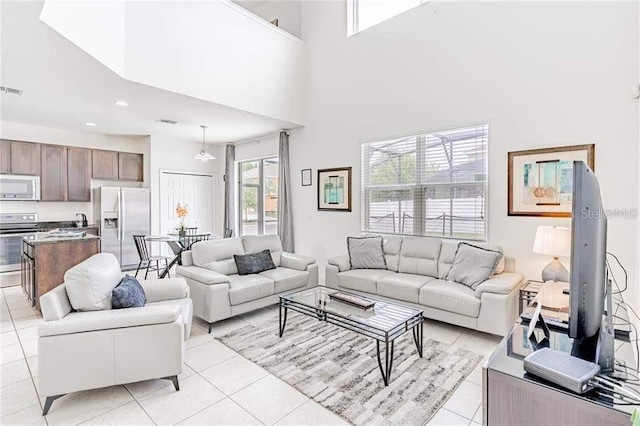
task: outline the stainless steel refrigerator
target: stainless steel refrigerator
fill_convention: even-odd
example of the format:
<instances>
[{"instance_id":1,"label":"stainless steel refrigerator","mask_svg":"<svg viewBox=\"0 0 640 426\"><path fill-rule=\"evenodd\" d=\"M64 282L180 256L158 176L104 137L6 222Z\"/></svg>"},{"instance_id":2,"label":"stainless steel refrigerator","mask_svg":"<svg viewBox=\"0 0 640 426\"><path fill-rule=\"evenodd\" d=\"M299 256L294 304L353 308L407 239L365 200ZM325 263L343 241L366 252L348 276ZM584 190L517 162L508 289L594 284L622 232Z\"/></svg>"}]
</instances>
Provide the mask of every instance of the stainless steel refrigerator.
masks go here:
<instances>
[{"instance_id":1,"label":"stainless steel refrigerator","mask_svg":"<svg viewBox=\"0 0 640 426\"><path fill-rule=\"evenodd\" d=\"M132 235L150 235L150 193L148 188L100 187L93 190L94 221L100 226L101 244L102 252L114 253L123 270L135 269L139 262L139 256Z\"/></svg>"}]
</instances>

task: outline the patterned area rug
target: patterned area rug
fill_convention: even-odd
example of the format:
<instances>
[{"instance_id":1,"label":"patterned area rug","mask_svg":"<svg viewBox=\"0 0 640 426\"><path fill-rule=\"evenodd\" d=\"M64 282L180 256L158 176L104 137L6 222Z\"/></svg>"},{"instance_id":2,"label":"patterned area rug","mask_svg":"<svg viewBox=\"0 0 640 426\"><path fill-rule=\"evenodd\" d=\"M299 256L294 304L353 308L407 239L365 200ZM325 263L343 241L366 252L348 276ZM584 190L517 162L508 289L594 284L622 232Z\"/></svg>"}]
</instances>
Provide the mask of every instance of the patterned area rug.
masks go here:
<instances>
[{"instance_id":1,"label":"patterned area rug","mask_svg":"<svg viewBox=\"0 0 640 426\"><path fill-rule=\"evenodd\" d=\"M483 357L461 348L452 351L448 345L428 338L428 333L425 328L423 359L419 357L410 331L395 341L395 353L390 385L385 388L378 365L375 352L375 342L371 339L298 313L290 312L283 338L278 338L278 324L277 315L261 324L247 326L219 337L220 341L289 384L301 392L354 425L424 425L438 410Z\"/></svg>"}]
</instances>

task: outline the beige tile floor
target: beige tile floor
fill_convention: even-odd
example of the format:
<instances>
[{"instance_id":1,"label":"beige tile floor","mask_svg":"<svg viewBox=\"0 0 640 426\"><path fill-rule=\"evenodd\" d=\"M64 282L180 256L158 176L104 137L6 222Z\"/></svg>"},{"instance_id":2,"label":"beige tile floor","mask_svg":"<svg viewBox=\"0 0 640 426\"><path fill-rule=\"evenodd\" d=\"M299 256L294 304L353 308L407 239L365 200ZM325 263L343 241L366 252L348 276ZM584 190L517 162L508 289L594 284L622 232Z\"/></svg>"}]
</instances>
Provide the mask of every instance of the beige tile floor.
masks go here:
<instances>
[{"instance_id":1,"label":"beige tile floor","mask_svg":"<svg viewBox=\"0 0 640 426\"><path fill-rule=\"evenodd\" d=\"M30 308L20 287L4 287L0 293L0 424L5 425L163 425L168 424L205 425L345 425L344 421L273 375L220 343L214 337L234 329L275 315L276 307L268 307L242 316L217 323L211 335L207 334L206 324L195 318L188 344L185 366L180 377L181 392L175 392L169 381L153 380L71 394L55 402L49 415L44 418L40 415L43 399L39 397L37 387L37 326L43 322L41 315ZM481 363L464 381L428 424L432 425L475 425L482 422ZM434 321L426 321L424 335L457 347L464 347L487 357L500 342L497 337Z\"/></svg>"}]
</instances>

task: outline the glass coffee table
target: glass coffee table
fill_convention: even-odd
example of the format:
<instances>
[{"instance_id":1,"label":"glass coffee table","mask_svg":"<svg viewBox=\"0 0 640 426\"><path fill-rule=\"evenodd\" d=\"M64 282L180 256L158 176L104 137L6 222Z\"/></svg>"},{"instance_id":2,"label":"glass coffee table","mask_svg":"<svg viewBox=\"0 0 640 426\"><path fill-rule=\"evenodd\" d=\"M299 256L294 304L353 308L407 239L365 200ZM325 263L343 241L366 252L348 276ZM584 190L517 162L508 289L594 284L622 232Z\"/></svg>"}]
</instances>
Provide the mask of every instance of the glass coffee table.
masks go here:
<instances>
[{"instance_id":1,"label":"glass coffee table","mask_svg":"<svg viewBox=\"0 0 640 426\"><path fill-rule=\"evenodd\" d=\"M394 340L411 329L419 357L423 356L423 314L421 310L381 300L366 296L365 298L375 302L375 306L366 310L329 298L330 294L337 292L353 295L359 297L365 297L356 294L320 286L298 292L280 296L279 307L279 336L282 338L286 324L288 310L292 310L374 339L376 343L377 359L385 386L389 384L394 352ZM384 364L381 358L384 351ZM381 351L381 343L385 345Z\"/></svg>"}]
</instances>

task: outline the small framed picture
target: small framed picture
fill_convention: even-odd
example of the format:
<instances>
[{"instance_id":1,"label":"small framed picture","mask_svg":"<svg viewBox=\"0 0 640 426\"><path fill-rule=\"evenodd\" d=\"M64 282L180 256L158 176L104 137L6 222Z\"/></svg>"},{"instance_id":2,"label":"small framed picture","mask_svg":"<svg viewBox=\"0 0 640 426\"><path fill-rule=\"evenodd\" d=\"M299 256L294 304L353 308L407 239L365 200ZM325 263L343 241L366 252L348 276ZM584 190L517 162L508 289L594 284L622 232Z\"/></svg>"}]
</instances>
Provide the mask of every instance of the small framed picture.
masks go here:
<instances>
[{"instance_id":1,"label":"small framed picture","mask_svg":"<svg viewBox=\"0 0 640 426\"><path fill-rule=\"evenodd\" d=\"M318 170L318 179L317 183L318 191L318 210L325 211L333 211L352 212L351 200L352 188L352 167L345 167L339 168Z\"/></svg>"},{"instance_id":2,"label":"small framed picture","mask_svg":"<svg viewBox=\"0 0 640 426\"><path fill-rule=\"evenodd\" d=\"M312 184L312 170L310 169L303 169L301 174L302 176L302 186L311 186Z\"/></svg>"}]
</instances>

